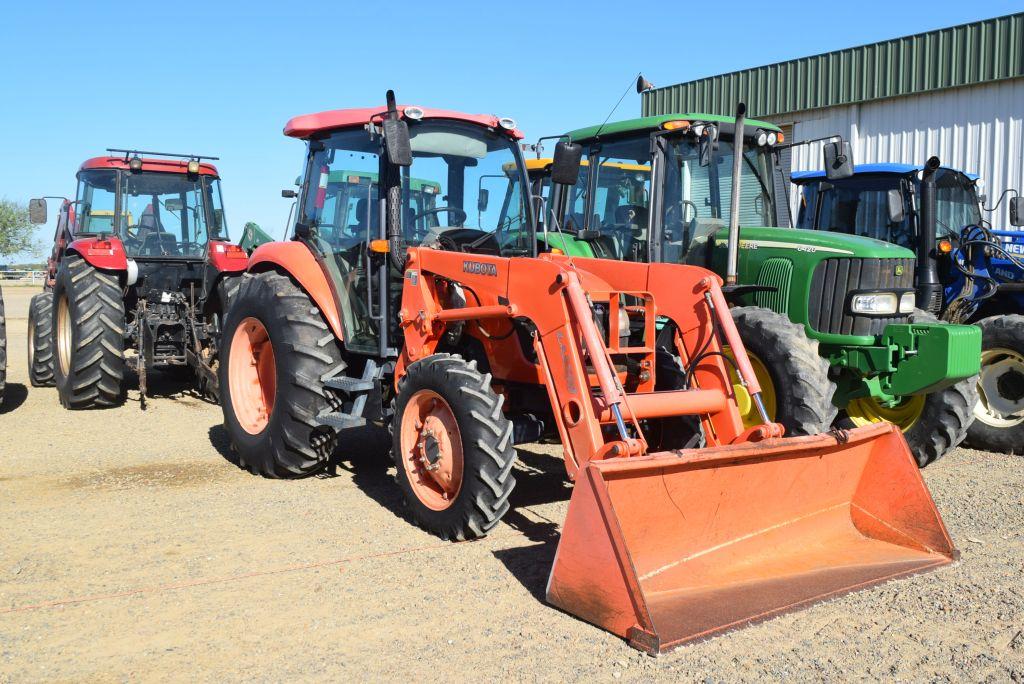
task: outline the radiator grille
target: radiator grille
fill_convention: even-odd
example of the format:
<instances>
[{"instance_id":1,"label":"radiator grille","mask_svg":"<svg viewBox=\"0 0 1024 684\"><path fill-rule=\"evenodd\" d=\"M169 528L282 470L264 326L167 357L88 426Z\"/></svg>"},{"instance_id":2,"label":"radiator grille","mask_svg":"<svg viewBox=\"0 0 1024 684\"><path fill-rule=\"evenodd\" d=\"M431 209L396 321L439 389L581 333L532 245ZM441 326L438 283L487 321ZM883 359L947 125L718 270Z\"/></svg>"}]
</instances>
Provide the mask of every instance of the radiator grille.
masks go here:
<instances>
[{"instance_id":1,"label":"radiator grille","mask_svg":"<svg viewBox=\"0 0 1024 684\"><path fill-rule=\"evenodd\" d=\"M790 260L781 258L768 258L762 265L758 274L757 284L774 287L776 291L764 292L758 292L754 294L754 301L757 306L765 307L782 314L788 314L789 296L793 270L793 265Z\"/></svg>"},{"instance_id":2,"label":"radiator grille","mask_svg":"<svg viewBox=\"0 0 1024 684\"><path fill-rule=\"evenodd\" d=\"M811 328L823 333L855 335L879 335L888 324L908 322L908 314L886 317L850 315L846 312L850 292L861 290L912 290L914 278L914 259L862 259L836 258L822 261L816 268L812 277L809 305L809 324Z\"/></svg>"}]
</instances>

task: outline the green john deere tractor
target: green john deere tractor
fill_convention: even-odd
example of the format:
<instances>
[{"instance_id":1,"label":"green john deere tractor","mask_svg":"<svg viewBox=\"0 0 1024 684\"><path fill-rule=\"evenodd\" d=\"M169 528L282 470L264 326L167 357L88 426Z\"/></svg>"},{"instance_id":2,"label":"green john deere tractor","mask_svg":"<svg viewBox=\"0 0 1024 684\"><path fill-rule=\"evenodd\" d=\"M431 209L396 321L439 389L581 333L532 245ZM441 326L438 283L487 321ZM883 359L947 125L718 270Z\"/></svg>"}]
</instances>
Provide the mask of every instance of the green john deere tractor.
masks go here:
<instances>
[{"instance_id":1,"label":"green john deere tractor","mask_svg":"<svg viewBox=\"0 0 1024 684\"><path fill-rule=\"evenodd\" d=\"M558 231L574 245L566 252L631 260L651 260L704 265L725 277L736 321L764 390L765 407L747 404L752 423L757 409L764 408L792 434L810 434L824 429L887 421L899 425L922 468L960 444L972 419L980 354L980 334L976 327L942 324L916 306L914 291L915 254L905 248L868 238L779 227L775 182L782 131L767 122L702 114L676 114L638 118L569 132L558 145L576 148L585 160L575 186L552 185L548 203L551 209L545 231ZM826 167L838 178L853 171L847 146L841 142L825 144ZM743 155L734 155L734 139L743 139Z\"/></svg>"}]
</instances>

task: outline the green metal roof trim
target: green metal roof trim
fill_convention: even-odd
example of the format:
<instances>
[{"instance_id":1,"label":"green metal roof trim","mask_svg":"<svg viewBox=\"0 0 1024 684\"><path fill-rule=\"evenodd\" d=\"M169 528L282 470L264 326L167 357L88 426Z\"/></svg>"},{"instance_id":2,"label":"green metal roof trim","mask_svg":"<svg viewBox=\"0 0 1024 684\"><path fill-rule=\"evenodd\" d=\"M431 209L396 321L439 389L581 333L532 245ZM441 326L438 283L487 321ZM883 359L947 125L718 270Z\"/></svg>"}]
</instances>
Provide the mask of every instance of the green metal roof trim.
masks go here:
<instances>
[{"instance_id":1,"label":"green metal roof trim","mask_svg":"<svg viewBox=\"0 0 1024 684\"><path fill-rule=\"evenodd\" d=\"M642 95L642 114L647 115L689 109L726 112L733 111L737 102L745 102L749 111L763 116L856 103L1024 76L1024 12L769 65L655 89Z\"/></svg>"},{"instance_id":2,"label":"green metal roof trim","mask_svg":"<svg viewBox=\"0 0 1024 684\"><path fill-rule=\"evenodd\" d=\"M602 137L608 137L640 131L658 130L665 121L681 120L698 121L713 123L735 123L735 117L700 113L683 113L673 112L658 115L607 123L602 126L596 125L571 131L566 135L573 141L586 140L594 137L600 130ZM745 126L750 127L750 134L756 126L775 131L781 130L774 124L747 118Z\"/></svg>"}]
</instances>

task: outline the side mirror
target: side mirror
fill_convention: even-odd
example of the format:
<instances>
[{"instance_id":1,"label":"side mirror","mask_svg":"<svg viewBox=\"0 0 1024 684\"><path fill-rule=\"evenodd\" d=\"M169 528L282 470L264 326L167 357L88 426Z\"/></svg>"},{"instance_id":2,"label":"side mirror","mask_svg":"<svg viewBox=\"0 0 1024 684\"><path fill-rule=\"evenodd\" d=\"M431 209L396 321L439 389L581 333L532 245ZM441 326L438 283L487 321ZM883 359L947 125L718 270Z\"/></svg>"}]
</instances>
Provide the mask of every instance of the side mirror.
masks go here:
<instances>
[{"instance_id":1,"label":"side mirror","mask_svg":"<svg viewBox=\"0 0 1024 684\"><path fill-rule=\"evenodd\" d=\"M45 199L38 198L40 199L30 199L28 208L30 223L37 225L45 224L47 221L47 204Z\"/></svg>"},{"instance_id":2,"label":"side mirror","mask_svg":"<svg viewBox=\"0 0 1024 684\"><path fill-rule=\"evenodd\" d=\"M281 196L284 198L295 198L298 196L298 192L295 190L289 189L285 189L281 191Z\"/></svg>"},{"instance_id":3,"label":"side mirror","mask_svg":"<svg viewBox=\"0 0 1024 684\"><path fill-rule=\"evenodd\" d=\"M397 166L408 167L412 165L412 159L411 142L407 123L403 120L397 120L388 118L383 121L383 133L389 162Z\"/></svg>"},{"instance_id":4,"label":"side mirror","mask_svg":"<svg viewBox=\"0 0 1024 684\"><path fill-rule=\"evenodd\" d=\"M222 232L224 227L224 213L223 209L215 209L213 213L214 215L214 222L215 234L219 236Z\"/></svg>"},{"instance_id":5,"label":"side mirror","mask_svg":"<svg viewBox=\"0 0 1024 684\"><path fill-rule=\"evenodd\" d=\"M1009 207L1009 216L1010 224L1015 227L1021 227L1024 223L1024 208L1021 201L1023 198L1020 196L1016 196L1010 200Z\"/></svg>"},{"instance_id":6,"label":"side mirror","mask_svg":"<svg viewBox=\"0 0 1024 684\"><path fill-rule=\"evenodd\" d=\"M706 125L700 133L698 141L698 159L700 167L708 167L711 163L714 149L717 143L718 135L718 128L712 125Z\"/></svg>"},{"instance_id":7,"label":"side mirror","mask_svg":"<svg viewBox=\"0 0 1024 684\"><path fill-rule=\"evenodd\" d=\"M841 140L839 141L824 143L823 150L824 166L827 180L838 180L850 177L854 174L852 153L850 143Z\"/></svg>"},{"instance_id":8,"label":"side mirror","mask_svg":"<svg viewBox=\"0 0 1024 684\"><path fill-rule=\"evenodd\" d=\"M581 145L564 141L560 141L556 144L551 169L551 183L571 186L577 184L582 160L583 149Z\"/></svg>"},{"instance_id":9,"label":"side mirror","mask_svg":"<svg viewBox=\"0 0 1024 684\"><path fill-rule=\"evenodd\" d=\"M887 192L887 203L888 219L890 224L899 224L903 222L904 218L904 206L902 194L899 189L889 189Z\"/></svg>"},{"instance_id":10,"label":"side mirror","mask_svg":"<svg viewBox=\"0 0 1024 684\"><path fill-rule=\"evenodd\" d=\"M479 190L477 206L479 212L486 212L489 201L489 189L482 188Z\"/></svg>"}]
</instances>

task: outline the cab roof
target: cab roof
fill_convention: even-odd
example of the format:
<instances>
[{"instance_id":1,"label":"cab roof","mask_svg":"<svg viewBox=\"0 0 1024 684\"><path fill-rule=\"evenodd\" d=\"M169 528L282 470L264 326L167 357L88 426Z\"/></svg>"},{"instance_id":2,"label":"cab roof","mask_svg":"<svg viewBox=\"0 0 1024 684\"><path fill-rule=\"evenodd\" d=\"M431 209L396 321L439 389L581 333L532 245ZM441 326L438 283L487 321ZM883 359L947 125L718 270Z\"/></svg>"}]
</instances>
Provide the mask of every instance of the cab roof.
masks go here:
<instances>
[{"instance_id":1,"label":"cab roof","mask_svg":"<svg viewBox=\"0 0 1024 684\"><path fill-rule=\"evenodd\" d=\"M286 136L302 139L307 139L321 133L337 129L364 126L372 120L379 121L387 110L383 106L332 110L293 117L285 124L284 132ZM522 132L517 129L504 129L500 127L498 117L487 114L471 114L447 110L418 107L423 113L422 119L444 119L468 122L493 128L506 132L517 140L524 137ZM397 105L398 112L404 118L406 109L414 105Z\"/></svg>"},{"instance_id":2,"label":"cab roof","mask_svg":"<svg viewBox=\"0 0 1024 684\"><path fill-rule=\"evenodd\" d=\"M702 113L673 113L667 114L637 118L577 129L566 134L570 139L576 142L593 138L600 132L601 137L608 137L638 132L647 132L657 130L667 121L682 120L713 123L734 124L736 118L725 116ZM754 128L761 128L772 131L781 132L780 128L773 124L753 119L746 119L745 125Z\"/></svg>"},{"instance_id":3,"label":"cab roof","mask_svg":"<svg viewBox=\"0 0 1024 684\"><path fill-rule=\"evenodd\" d=\"M187 166L190 159L158 158L148 158L142 157L142 170L147 171L183 174L187 173ZM99 156L88 159L81 164L80 170L109 169L129 170L129 163L125 156ZM199 175L206 175L219 177L219 173L213 164L200 161L200 168Z\"/></svg>"},{"instance_id":4,"label":"cab roof","mask_svg":"<svg viewBox=\"0 0 1024 684\"><path fill-rule=\"evenodd\" d=\"M895 163L876 163L870 164L854 165L854 174L883 174L908 175L922 169L924 167L909 164ZM813 170L811 171L796 171L791 174L791 180L796 183L825 179L825 170ZM943 166L939 169L961 173L973 180L977 179L978 175Z\"/></svg>"}]
</instances>

